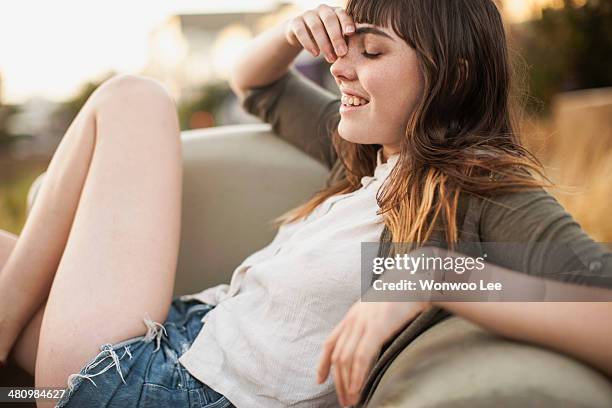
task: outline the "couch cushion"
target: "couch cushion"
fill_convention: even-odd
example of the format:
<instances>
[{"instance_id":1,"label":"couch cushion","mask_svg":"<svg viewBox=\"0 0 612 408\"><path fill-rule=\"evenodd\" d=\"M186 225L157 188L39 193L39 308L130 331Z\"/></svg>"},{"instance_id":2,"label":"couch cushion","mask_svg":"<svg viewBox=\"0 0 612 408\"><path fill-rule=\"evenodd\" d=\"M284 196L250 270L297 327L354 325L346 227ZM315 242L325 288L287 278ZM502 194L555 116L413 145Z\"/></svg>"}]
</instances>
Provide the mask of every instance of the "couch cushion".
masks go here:
<instances>
[{"instance_id":1,"label":"couch cushion","mask_svg":"<svg viewBox=\"0 0 612 408\"><path fill-rule=\"evenodd\" d=\"M175 290L175 294L194 293L220 283L229 283L231 274L237 265L249 255L265 246L273 239L277 229L272 227L270 221L284 212L304 202L317 190L323 188L328 174L327 168L275 135L268 124L247 124L221 127L182 132L184 173L181 241Z\"/></svg>"},{"instance_id":2,"label":"couch cushion","mask_svg":"<svg viewBox=\"0 0 612 408\"><path fill-rule=\"evenodd\" d=\"M495 406L514 407L612 407L612 385L605 376L570 357L532 345L499 337L461 318L452 316L429 329L403 350L386 371L370 401L368 407L490 407Z\"/></svg>"}]
</instances>

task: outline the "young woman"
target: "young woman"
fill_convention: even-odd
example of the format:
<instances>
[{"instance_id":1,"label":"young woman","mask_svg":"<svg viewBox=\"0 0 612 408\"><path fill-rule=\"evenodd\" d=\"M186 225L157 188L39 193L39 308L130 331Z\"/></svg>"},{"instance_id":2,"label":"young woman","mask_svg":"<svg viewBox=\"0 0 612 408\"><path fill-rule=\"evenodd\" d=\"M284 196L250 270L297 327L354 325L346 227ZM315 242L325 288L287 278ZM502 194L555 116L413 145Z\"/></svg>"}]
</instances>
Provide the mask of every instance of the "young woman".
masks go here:
<instances>
[{"instance_id":1,"label":"young woman","mask_svg":"<svg viewBox=\"0 0 612 408\"><path fill-rule=\"evenodd\" d=\"M360 242L413 242L422 247L436 242L553 240L570 244L581 264L599 265L588 278L609 276L611 262L525 168L538 173L540 165L520 145L508 109L509 73L504 32L499 14L491 0L437 1L425 0L393 1L349 0L346 11L322 5L260 35L236 67L231 84L247 110L272 123L276 133L333 169L327 187L302 206L282 217L278 234L269 245L245 259L235 270L230 283L170 302L180 235L181 157L175 109L167 93L154 81L134 76L120 76L103 84L91 97L68 130L50 164L45 181L20 237L2 236L5 263L0 276L0 360L10 354L36 378L36 386L69 387L59 406L92 406L312 407L356 404L382 347L417 316L431 316L434 309L453 312L498 332L571 354L611 374L612 354L605 343L612 329L600 323L611 316L610 303L557 304L393 302L360 303ZM332 62L331 71L344 95L341 100L299 77L289 66L303 48ZM492 194L498 196L499 207L484 199Z\"/></svg>"}]
</instances>

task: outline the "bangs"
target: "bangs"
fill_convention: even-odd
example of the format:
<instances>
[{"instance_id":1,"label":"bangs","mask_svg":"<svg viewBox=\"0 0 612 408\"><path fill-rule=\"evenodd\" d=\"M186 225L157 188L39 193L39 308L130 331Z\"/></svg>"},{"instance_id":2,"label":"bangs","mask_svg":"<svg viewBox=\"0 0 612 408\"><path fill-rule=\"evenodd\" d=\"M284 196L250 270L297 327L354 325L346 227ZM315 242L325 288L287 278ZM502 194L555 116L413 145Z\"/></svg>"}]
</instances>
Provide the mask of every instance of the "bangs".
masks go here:
<instances>
[{"instance_id":1,"label":"bangs","mask_svg":"<svg viewBox=\"0 0 612 408\"><path fill-rule=\"evenodd\" d=\"M411 30L412 21L405 20L413 20L404 18L414 14L408 11L410 1L402 0L389 0L385 1L379 0L348 0L346 10L347 14L351 16L356 23L362 23L375 25L386 28L391 28L399 38L400 37L410 45L413 46L406 36Z\"/></svg>"}]
</instances>

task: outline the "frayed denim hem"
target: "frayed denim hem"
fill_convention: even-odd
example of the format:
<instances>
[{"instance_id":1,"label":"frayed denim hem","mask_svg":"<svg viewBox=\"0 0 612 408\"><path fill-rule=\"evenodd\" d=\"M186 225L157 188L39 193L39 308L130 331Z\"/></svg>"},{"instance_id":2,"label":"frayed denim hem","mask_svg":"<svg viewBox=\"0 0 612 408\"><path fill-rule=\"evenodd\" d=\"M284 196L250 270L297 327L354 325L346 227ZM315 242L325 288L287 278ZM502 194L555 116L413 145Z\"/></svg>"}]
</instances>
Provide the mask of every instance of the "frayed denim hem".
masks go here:
<instances>
[{"instance_id":1,"label":"frayed denim hem","mask_svg":"<svg viewBox=\"0 0 612 408\"><path fill-rule=\"evenodd\" d=\"M167 337L167 333L163 324L153 321L148 315L142 319L147 329L146 335L136 337L122 341L114 345L107 343L100 346L100 352L93 358L78 373L69 375L67 382L67 390L56 405L56 408L61 408L66 405L73 394L78 388L84 379L88 380L95 386L97 386L93 378L113 368L115 368L124 384L126 383L121 369L120 361L127 355L131 360L132 356L130 350L130 346L141 341L147 343L154 341L156 342L155 352L160 349L162 337ZM90 372L100 366L104 366L98 372L94 373ZM103 365L104 361L108 364Z\"/></svg>"}]
</instances>

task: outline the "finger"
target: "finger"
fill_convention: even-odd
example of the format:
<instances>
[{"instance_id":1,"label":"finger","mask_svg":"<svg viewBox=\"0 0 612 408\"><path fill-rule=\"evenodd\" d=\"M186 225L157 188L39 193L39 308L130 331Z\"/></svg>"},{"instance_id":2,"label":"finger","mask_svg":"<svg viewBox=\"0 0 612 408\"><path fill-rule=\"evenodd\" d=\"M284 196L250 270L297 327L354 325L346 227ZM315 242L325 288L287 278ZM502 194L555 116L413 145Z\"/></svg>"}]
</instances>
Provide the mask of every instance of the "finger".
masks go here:
<instances>
[{"instance_id":1,"label":"finger","mask_svg":"<svg viewBox=\"0 0 612 408\"><path fill-rule=\"evenodd\" d=\"M337 343L331 358L332 365L334 366L334 380L338 394L340 400L344 407L347 403L347 390L349 378L347 376L346 366L348 362L345 356L344 349L353 329L353 325L347 325L338 339Z\"/></svg>"},{"instance_id":2,"label":"finger","mask_svg":"<svg viewBox=\"0 0 612 408\"><path fill-rule=\"evenodd\" d=\"M319 15L322 21L328 36L334 49L334 51L337 56L341 56L345 55L348 49L342 32L342 28L338 16L331 7L326 7L321 9Z\"/></svg>"},{"instance_id":3,"label":"finger","mask_svg":"<svg viewBox=\"0 0 612 408\"><path fill-rule=\"evenodd\" d=\"M331 63L336 60L336 56L325 28L318 14L306 12L303 16L303 18L309 31L312 35L319 49L323 54L326 60Z\"/></svg>"},{"instance_id":4,"label":"finger","mask_svg":"<svg viewBox=\"0 0 612 408\"><path fill-rule=\"evenodd\" d=\"M324 344L322 355L319 361L317 382L320 383L326 379L329 374L329 370L331 365L331 356L334 350L338 336L340 335L344 326L345 319L337 325L325 341Z\"/></svg>"},{"instance_id":5,"label":"finger","mask_svg":"<svg viewBox=\"0 0 612 408\"><path fill-rule=\"evenodd\" d=\"M311 36L305 23L303 19L297 19L291 24L295 27L292 28L295 35L298 40L306 50L314 56L318 56L320 51L316 44L314 40Z\"/></svg>"},{"instance_id":6,"label":"finger","mask_svg":"<svg viewBox=\"0 0 612 408\"><path fill-rule=\"evenodd\" d=\"M342 373L343 379L347 393L348 402L350 403L354 396L351 393L350 385L352 372L355 363L357 348L362 338L366 326L362 324L356 324L352 330L345 343L343 344L340 359L340 361L347 361L343 365L343 369Z\"/></svg>"},{"instance_id":7,"label":"finger","mask_svg":"<svg viewBox=\"0 0 612 408\"><path fill-rule=\"evenodd\" d=\"M355 24L353 18L345 12L347 11L341 7L335 7L334 10L338 17L340 24L342 28L342 33L345 35L349 35L355 32Z\"/></svg>"},{"instance_id":8,"label":"finger","mask_svg":"<svg viewBox=\"0 0 612 408\"><path fill-rule=\"evenodd\" d=\"M380 347L376 345L375 339L371 336L366 334L361 336L361 340L355 351L355 359L352 367L351 378L349 382L349 394L358 396L365 380L366 375L370 370L378 354Z\"/></svg>"},{"instance_id":9,"label":"finger","mask_svg":"<svg viewBox=\"0 0 612 408\"><path fill-rule=\"evenodd\" d=\"M345 396L346 392L344 388L344 386L341 380L341 375L339 367L337 365L333 365L333 372L334 382L336 389L337 394L339 403L343 407L347 406L347 403L344 396Z\"/></svg>"}]
</instances>

